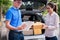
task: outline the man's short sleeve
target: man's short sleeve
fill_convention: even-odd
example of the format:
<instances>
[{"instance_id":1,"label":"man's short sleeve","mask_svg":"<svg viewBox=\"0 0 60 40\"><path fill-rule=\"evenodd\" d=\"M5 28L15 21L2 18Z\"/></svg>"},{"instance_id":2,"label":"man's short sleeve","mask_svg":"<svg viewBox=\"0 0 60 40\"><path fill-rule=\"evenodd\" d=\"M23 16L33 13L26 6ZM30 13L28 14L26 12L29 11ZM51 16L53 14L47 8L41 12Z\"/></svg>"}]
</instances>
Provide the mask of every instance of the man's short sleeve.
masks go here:
<instances>
[{"instance_id":1,"label":"man's short sleeve","mask_svg":"<svg viewBox=\"0 0 60 40\"><path fill-rule=\"evenodd\" d=\"M7 11L6 14L6 20L11 21L12 17L12 15L11 11Z\"/></svg>"}]
</instances>

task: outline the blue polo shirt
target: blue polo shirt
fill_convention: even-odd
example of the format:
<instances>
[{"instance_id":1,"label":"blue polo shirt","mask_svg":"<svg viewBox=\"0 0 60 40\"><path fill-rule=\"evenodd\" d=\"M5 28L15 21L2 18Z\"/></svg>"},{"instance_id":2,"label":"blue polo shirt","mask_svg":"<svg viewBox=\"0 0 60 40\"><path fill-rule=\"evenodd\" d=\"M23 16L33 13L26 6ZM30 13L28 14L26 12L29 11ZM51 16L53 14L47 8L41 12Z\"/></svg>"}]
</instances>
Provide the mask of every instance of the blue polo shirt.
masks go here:
<instances>
[{"instance_id":1,"label":"blue polo shirt","mask_svg":"<svg viewBox=\"0 0 60 40\"><path fill-rule=\"evenodd\" d=\"M14 7L12 7L9 9L8 10L6 13L6 20L10 21L10 25L14 27L17 27L21 25L22 23L21 15L21 11L18 9Z\"/></svg>"}]
</instances>

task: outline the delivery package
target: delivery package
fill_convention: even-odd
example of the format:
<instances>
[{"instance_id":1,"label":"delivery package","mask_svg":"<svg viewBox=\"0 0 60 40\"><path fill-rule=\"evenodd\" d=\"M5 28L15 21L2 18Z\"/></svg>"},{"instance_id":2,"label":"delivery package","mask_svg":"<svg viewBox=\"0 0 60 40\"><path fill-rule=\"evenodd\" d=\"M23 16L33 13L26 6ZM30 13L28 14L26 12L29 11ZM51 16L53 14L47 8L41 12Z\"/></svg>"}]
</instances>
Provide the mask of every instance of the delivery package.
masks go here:
<instances>
[{"instance_id":1,"label":"delivery package","mask_svg":"<svg viewBox=\"0 0 60 40\"><path fill-rule=\"evenodd\" d=\"M33 24L33 31L34 35L37 35L42 34L43 24L41 22L37 22Z\"/></svg>"}]
</instances>

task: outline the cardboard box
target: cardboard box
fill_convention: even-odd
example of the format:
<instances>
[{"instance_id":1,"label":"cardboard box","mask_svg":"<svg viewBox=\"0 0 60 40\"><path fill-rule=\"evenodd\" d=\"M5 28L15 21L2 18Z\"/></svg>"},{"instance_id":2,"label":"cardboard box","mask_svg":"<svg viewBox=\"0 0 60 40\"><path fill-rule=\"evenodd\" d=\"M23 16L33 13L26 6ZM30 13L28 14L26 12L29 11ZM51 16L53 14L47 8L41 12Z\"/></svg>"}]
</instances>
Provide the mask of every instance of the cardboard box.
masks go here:
<instances>
[{"instance_id":1,"label":"cardboard box","mask_svg":"<svg viewBox=\"0 0 60 40\"><path fill-rule=\"evenodd\" d=\"M42 32L43 26L41 22L37 22L33 24L34 35L42 34Z\"/></svg>"},{"instance_id":2,"label":"cardboard box","mask_svg":"<svg viewBox=\"0 0 60 40\"><path fill-rule=\"evenodd\" d=\"M37 22L33 24L33 29L43 29L43 26L41 22Z\"/></svg>"},{"instance_id":3,"label":"cardboard box","mask_svg":"<svg viewBox=\"0 0 60 40\"><path fill-rule=\"evenodd\" d=\"M34 29L34 35L38 35L43 33L42 32L41 29Z\"/></svg>"},{"instance_id":4,"label":"cardboard box","mask_svg":"<svg viewBox=\"0 0 60 40\"><path fill-rule=\"evenodd\" d=\"M0 26L2 26L2 23L0 21Z\"/></svg>"},{"instance_id":5,"label":"cardboard box","mask_svg":"<svg viewBox=\"0 0 60 40\"><path fill-rule=\"evenodd\" d=\"M32 34L37 35L42 34L42 32L43 26L41 22L37 22L33 24L32 28L27 31L28 30L23 31L23 34L26 35L34 35ZM29 24L28 25L29 27Z\"/></svg>"}]
</instances>

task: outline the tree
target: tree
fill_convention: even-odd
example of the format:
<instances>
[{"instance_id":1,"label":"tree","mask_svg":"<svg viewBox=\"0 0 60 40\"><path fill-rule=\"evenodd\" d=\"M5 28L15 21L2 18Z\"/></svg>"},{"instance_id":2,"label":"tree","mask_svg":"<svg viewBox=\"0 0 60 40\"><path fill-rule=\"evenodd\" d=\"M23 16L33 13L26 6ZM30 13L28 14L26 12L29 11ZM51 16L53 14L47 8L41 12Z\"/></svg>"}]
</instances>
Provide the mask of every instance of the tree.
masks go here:
<instances>
[{"instance_id":1,"label":"tree","mask_svg":"<svg viewBox=\"0 0 60 40\"><path fill-rule=\"evenodd\" d=\"M7 9L11 6L11 1L9 0L0 0L0 4L3 9L2 11L4 12L3 15L5 13Z\"/></svg>"},{"instance_id":2,"label":"tree","mask_svg":"<svg viewBox=\"0 0 60 40\"><path fill-rule=\"evenodd\" d=\"M58 13L60 17L60 2L59 4L60 0L58 0Z\"/></svg>"},{"instance_id":3,"label":"tree","mask_svg":"<svg viewBox=\"0 0 60 40\"><path fill-rule=\"evenodd\" d=\"M2 14L5 14L6 10L10 7L11 3L11 0L0 0L0 22L1 20Z\"/></svg>"}]
</instances>

